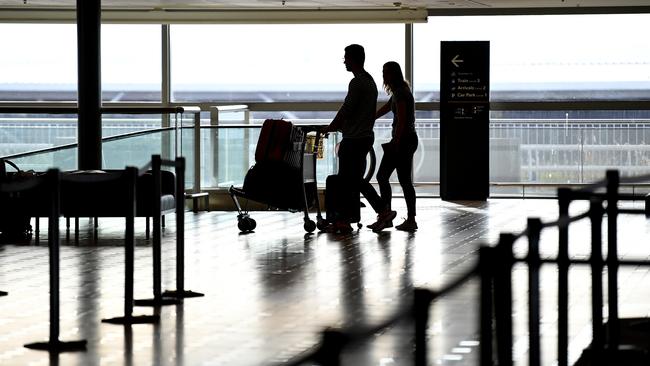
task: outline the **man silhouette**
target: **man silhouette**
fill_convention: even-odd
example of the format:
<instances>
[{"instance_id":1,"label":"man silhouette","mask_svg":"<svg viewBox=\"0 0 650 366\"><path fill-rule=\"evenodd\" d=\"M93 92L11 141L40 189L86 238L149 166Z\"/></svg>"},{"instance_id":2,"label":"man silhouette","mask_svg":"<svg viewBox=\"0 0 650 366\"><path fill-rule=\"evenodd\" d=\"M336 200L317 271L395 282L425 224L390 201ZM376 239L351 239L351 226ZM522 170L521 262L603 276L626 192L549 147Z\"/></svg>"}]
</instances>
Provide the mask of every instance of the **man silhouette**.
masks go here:
<instances>
[{"instance_id":1,"label":"man silhouette","mask_svg":"<svg viewBox=\"0 0 650 366\"><path fill-rule=\"evenodd\" d=\"M332 202L334 206L332 210L334 217L333 223L328 227L328 231L343 233L352 232L351 222L359 221L360 206L359 197L365 166L366 157L373 145L374 139L374 125L378 94L375 82L371 75L364 69L365 55L364 47L357 44L351 44L345 48L344 59L346 70L352 72L354 76L349 84L347 94L343 104L330 124L323 128L322 132L341 131L343 139L340 143L338 155L339 159L338 178Z\"/></svg>"}]
</instances>

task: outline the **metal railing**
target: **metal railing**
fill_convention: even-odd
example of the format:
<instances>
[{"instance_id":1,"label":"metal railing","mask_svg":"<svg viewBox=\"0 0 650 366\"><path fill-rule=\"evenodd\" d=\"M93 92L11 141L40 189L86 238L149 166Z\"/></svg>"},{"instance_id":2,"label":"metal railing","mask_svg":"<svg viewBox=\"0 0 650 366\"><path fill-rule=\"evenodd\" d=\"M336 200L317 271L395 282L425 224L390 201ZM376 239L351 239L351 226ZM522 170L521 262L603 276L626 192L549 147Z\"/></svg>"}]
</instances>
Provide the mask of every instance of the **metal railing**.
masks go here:
<instances>
[{"instance_id":1,"label":"metal railing","mask_svg":"<svg viewBox=\"0 0 650 366\"><path fill-rule=\"evenodd\" d=\"M495 197L554 197L545 188L576 183L588 183L600 177L606 169L619 169L625 174L645 174L649 171L650 150L638 148L650 142L650 124L647 120L637 119L628 120L602 119L577 120L535 118L526 120L493 118L491 136L494 140L491 180L492 191ZM176 155L180 149L184 155L194 154L187 169L193 179L193 192L199 192L206 188L213 190L240 184L243 176L252 163L250 149L255 143L255 134L262 120L251 116L264 108L260 105L241 105L207 106L205 112L210 114L209 120L201 118L201 109L197 106L187 107L178 105L171 107L134 105L106 106L101 111L106 114L193 113L193 118L189 124L177 117L174 126L124 133L106 138L103 142L111 142L158 132L174 132ZM420 146L414 160L414 183L421 194L435 197L438 175L439 120L435 119L418 119ZM50 113L67 114L77 111L72 105L16 106L0 105L0 113ZM76 147L73 142L61 145L8 155L4 158L18 158L56 152ZM377 144L390 135L390 120L377 120ZM224 169L238 177L218 185L223 176L216 177L220 169ZM326 160L325 169L329 175L336 169L336 158ZM327 119L296 119L293 123L327 123ZM240 123L234 123L227 118L229 113L241 114ZM588 138L598 140L587 145L586 130L598 134ZM642 185L633 185L632 190L645 189ZM276 111L281 107L274 104L273 108L264 107ZM233 158L241 160L223 161ZM186 152L184 144L190 147Z\"/></svg>"},{"instance_id":2,"label":"metal railing","mask_svg":"<svg viewBox=\"0 0 650 366\"><path fill-rule=\"evenodd\" d=\"M176 106L168 107L156 106L138 105L136 106L105 106L101 108L101 114L132 114L147 115L151 114L174 115L174 125L169 127L163 127L139 131L129 132L102 138L102 143L112 142L149 134L169 131L174 133L174 156L179 156L182 148L182 139L180 131L183 127L183 114L193 114L193 128L197 129L200 122L200 108L193 106ZM65 104L63 105L50 105L40 106L28 105L24 106L18 105L12 106L0 105L0 114L20 113L21 114L77 114L78 108ZM15 159L58 152L75 148L79 145L75 142L66 144L3 156L4 159ZM195 162L194 168L194 190L200 191L200 162ZM194 144L195 152L200 150L200 139L196 138ZM200 157L200 154L196 154L194 155Z\"/></svg>"}]
</instances>

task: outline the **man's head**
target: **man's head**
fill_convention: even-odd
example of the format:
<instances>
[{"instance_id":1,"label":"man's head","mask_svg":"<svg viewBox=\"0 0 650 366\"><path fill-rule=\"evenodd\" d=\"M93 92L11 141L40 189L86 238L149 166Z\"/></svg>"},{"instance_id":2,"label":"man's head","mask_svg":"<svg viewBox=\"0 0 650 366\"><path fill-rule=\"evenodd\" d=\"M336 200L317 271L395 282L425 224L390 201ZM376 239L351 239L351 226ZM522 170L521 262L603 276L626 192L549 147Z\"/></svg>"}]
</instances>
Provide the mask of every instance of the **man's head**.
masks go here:
<instances>
[{"instance_id":1,"label":"man's head","mask_svg":"<svg viewBox=\"0 0 650 366\"><path fill-rule=\"evenodd\" d=\"M351 44L345 48L344 62L346 66L346 70L352 71L363 69L364 64L365 60L365 53L364 49L361 45L355 44Z\"/></svg>"}]
</instances>

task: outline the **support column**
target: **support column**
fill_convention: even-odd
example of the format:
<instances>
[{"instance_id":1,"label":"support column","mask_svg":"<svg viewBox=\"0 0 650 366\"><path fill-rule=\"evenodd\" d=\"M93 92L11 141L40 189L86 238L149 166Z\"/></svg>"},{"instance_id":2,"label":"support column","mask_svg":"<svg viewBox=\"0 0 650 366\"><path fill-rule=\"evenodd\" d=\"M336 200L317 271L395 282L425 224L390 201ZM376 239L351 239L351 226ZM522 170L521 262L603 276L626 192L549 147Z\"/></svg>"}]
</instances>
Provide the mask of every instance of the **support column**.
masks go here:
<instances>
[{"instance_id":1,"label":"support column","mask_svg":"<svg viewBox=\"0 0 650 366\"><path fill-rule=\"evenodd\" d=\"M161 26L162 44L161 50L162 52L162 73L161 78L162 82L161 87L161 103L163 107L169 107L171 102L171 76L170 45L170 24L164 24ZM171 146L172 138L172 133L162 133L162 147L161 145L162 158L172 160L176 158ZM162 116L161 128L171 127L171 114L165 112ZM177 139L174 142L175 145L178 141ZM174 135L179 131L175 131Z\"/></svg>"},{"instance_id":2,"label":"support column","mask_svg":"<svg viewBox=\"0 0 650 366\"><path fill-rule=\"evenodd\" d=\"M101 0L77 0L77 41L78 65L78 169L102 169L102 150L101 141L102 137L101 122L101 54L100 50L101 44L100 34L101 22Z\"/></svg>"},{"instance_id":3,"label":"support column","mask_svg":"<svg viewBox=\"0 0 650 366\"><path fill-rule=\"evenodd\" d=\"M411 86L411 91L415 92L414 88L413 79L413 70L414 66L413 59L414 61L413 48L413 24L408 22L405 26L405 64L404 66L405 78Z\"/></svg>"}]
</instances>

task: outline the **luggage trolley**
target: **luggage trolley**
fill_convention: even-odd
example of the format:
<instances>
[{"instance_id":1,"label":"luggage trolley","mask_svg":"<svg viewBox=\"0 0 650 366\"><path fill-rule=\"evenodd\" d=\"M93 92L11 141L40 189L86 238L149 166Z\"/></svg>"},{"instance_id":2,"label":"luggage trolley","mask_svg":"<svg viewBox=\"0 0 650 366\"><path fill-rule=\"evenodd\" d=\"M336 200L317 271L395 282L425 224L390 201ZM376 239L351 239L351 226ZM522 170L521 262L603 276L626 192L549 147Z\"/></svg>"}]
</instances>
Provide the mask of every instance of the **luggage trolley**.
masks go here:
<instances>
[{"instance_id":1,"label":"luggage trolley","mask_svg":"<svg viewBox=\"0 0 650 366\"><path fill-rule=\"evenodd\" d=\"M320 150L322 155L322 138L319 125L295 125L288 121L268 119L264 121L255 152L255 163L246 174L242 188L230 187L229 193L238 211L238 228L243 232L248 232L254 230L256 226L255 220L250 217L247 207L242 208L238 197L263 203L273 208L295 212L304 211L304 230L310 233L317 228L325 225L322 216L318 196L316 176L316 161ZM315 138L308 151L305 150L307 139L307 135L311 132L315 132ZM315 206L317 211L317 223L310 219L309 209Z\"/></svg>"}]
</instances>

